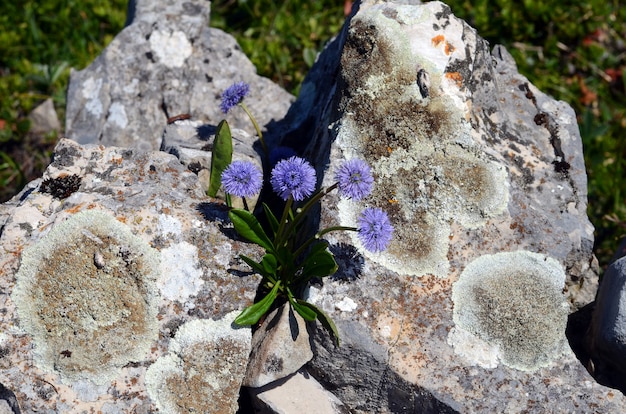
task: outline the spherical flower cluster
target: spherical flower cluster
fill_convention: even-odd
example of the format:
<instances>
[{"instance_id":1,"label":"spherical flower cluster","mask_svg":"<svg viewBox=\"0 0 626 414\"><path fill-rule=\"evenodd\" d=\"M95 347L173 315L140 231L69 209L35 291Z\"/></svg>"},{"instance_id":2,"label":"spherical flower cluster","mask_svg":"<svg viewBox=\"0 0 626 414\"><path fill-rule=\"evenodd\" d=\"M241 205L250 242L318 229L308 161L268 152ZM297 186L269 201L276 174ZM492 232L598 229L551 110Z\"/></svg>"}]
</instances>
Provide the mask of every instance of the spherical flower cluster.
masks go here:
<instances>
[{"instance_id":1,"label":"spherical flower cluster","mask_svg":"<svg viewBox=\"0 0 626 414\"><path fill-rule=\"evenodd\" d=\"M286 201L291 195L295 201L300 201L312 194L315 189L316 181L316 174L314 169L305 159L295 156L279 161L271 172L270 182L274 191L284 200Z\"/></svg>"},{"instance_id":2,"label":"spherical flower cluster","mask_svg":"<svg viewBox=\"0 0 626 414\"><path fill-rule=\"evenodd\" d=\"M335 178L338 183L339 192L342 196L354 199L359 200L369 195L372 190L374 180L371 174L369 165L364 161L360 159L353 159L344 162L335 174Z\"/></svg>"},{"instance_id":3,"label":"spherical flower cluster","mask_svg":"<svg viewBox=\"0 0 626 414\"><path fill-rule=\"evenodd\" d=\"M250 88L249 84L242 82L237 82L229 87L222 93L221 97L222 103L221 101L220 107L221 111L226 114L234 107L237 105L249 94Z\"/></svg>"},{"instance_id":4,"label":"spherical flower cluster","mask_svg":"<svg viewBox=\"0 0 626 414\"><path fill-rule=\"evenodd\" d=\"M385 250L391 239L393 228L387 215L382 209L369 207L364 210L358 220L357 234L360 241L367 250L374 252L379 252Z\"/></svg>"},{"instance_id":5,"label":"spherical flower cluster","mask_svg":"<svg viewBox=\"0 0 626 414\"><path fill-rule=\"evenodd\" d=\"M234 161L224 170L221 177L221 181L225 191L230 194L240 197L250 197L255 195L260 192L262 185L263 179L261 171L251 162L247 161Z\"/></svg>"}]
</instances>

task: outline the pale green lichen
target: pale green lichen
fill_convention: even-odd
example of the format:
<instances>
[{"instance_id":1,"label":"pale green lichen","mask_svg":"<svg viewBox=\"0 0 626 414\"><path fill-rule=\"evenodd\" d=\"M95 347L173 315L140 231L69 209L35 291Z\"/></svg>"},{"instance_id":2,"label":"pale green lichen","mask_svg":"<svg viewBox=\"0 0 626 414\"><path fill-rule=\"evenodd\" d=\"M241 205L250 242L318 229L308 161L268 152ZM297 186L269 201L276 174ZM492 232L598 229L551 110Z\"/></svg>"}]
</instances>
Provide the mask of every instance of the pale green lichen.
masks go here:
<instances>
[{"instance_id":1,"label":"pale green lichen","mask_svg":"<svg viewBox=\"0 0 626 414\"><path fill-rule=\"evenodd\" d=\"M140 361L148 354L151 344L158 338L157 309L159 299L156 282L159 272L159 253L132 233L131 229L110 215L100 211L91 210L78 213L53 228L46 236L23 252L12 299L16 305L21 327L33 338L36 363L44 370L59 374L64 382L88 380L96 384L104 384L117 376L122 367L132 361Z\"/></svg>"},{"instance_id":2,"label":"pale green lichen","mask_svg":"<svg viewBox=\"0 0 626 414\"><path fill-rule=\"evenodd\" d=\"M452 298L454 305L453 319L457 327L465 330L498 349L500 358L505 365L521 370L533 370L548 365L563 352L566 342L565 332L569 307L562 292L565 281L564 269L556 260L540 254L523 251L483 255L470 263L453 286Z\"/></svg>"},{"instance_id":3,"label":"pale green lichen","mask_svg":"<svg viewBox=\"0 0 626 414\"><path fill-rule=\"evenodd\" d=\"M228 314L219 321L207 320L196 320L188 322L181 326L170 344L168 354L160 358L148 368L145 378L147 393L161 411L169 413L189 413L212 412L235 413L237 409L237 400L246 369L250 350L251 332L249 328L233 327L233 321L240 311L236 311Z\"/></svg>"},{"instance_id":4,"label":"pale green lichen","mask_svg":"<svg viewBox=\"0 0 626 414\"><path fill-rule=\"evenodd\" d=\"M449 45L448 51L432 43L433 27L419 26L429 20L426 15L443 6L422 7L416 15L412 8L395 7L391 10L383 4L362 11L352 20L342 57L342 77L345 84L340 108L344 114L338 126L336 144L346 158L363 158L371 165L376 182L373 194L361 203L343 202L339 205L341 224L352 226L363 207L373 205L386 211L395 229L394 237L387 251L374 255L364 251L365 255L400 273L415 275L433 274L442 277L448 276L447 256L451 222L455 222L467 228L476 228L506 211L508 200L507 170L491 160L473 140L461 92L446 78L444 70L454 47ZM419 67L428 73L430 81L428 93L422 93L416 81Z\"/></svg>"}]
</instances>

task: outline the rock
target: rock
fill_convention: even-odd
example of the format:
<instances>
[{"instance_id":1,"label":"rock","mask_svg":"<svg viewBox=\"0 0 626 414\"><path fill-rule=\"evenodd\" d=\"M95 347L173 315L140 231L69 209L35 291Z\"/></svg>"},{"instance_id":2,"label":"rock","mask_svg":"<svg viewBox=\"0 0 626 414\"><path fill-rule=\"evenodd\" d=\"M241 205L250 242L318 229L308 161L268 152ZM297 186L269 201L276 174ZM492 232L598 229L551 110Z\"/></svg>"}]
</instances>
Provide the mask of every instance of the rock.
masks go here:
<instances>
[{"instance_id":1,"label":"rock","mask_svg":"<svg viewBox=\"0 0 626 414\"><path fill-rule=\"evenodd\" d=\"M206 412L210 405L211 412L228 413L236 414L238 406L239 390L245 374L250 348L251 333L249 328L241 328L232 324L239 311L228 313L221 321L203 320L193 320L181 326L170 345L170 354L159 358L146 372L146 386L148 393L162 412L173 413Z\"/></svg>"},{"instance_id":2,"label":"rock","mask_svg":"<svg viewBox=\"0 0 626 414\"><path fill-rule=\"evenodd\" d=\"M598 292L588 337L588 350L592 364L591 369L596 377L601 383L618 388L624 392L626 385L624 378L626 370L626 258L620 258L609 265L605 272Z\"/></svg>"},{"instance_id":3,"label":"rock","mask_svg":"<svg viewBox=\"0 0 626 414\"><path fill-rule=\"evenodd\" d=\"M154 385L154 375L148 381L146 371L175 358L186 376L159 385L164 400L169 386L178 387L187 380L190 401L210 391L203 387L193 388L203 381L209 381L229 398L227 404L234 411L236 395L243 376L249 350L249 339L242 339L242 331L229 329L230 322L212 323L251 304L260 279L239 262L238 253L258 258L261 252L254 245L239 242L227 218L227 210L204 195L197 177L189 171L172 154L93 145L81 146L70 140L61 140L55 149L53 161L42 178L32 182L18 195L0 207L0 299L4 305L3 317L0 319L0 374L4 384L9 384L23 412L50 412L78 413L91 410L104 412L155 412L157 401L146 389L146 382ZM194 352L190 359L189 352L211 338L220 343L241 344L248 340L248 348L223 347L212 355ZM229 373L225 376L211 377L207 363L214 369L220 366ZM228 357L233 365L226 367L220 358ZM195 370L206 374L195 377L189 373ZM239 352L238 360L228 349Z\"/></svg>"},{"instance_id":4,"label":"rock","mask_svg":"<svg viewBox=\"0 0 626 414\"><path fill-rule=\"evenodd\" d=\"M250 360L243 385L249 387L262 387L272 382L286 377L296 372L313 357L306 324L303 318L286 303L268 315L259 328L254 334L252 342L252 351L250 355Z\"/></svg>"},{"instance_id":5,"label":"rock","mask_svg":"<svg viewBox=\"0 0 626 414\"><path fill-rule=\"evenodd\" d=\"M211 150L217 127L190 120L181 120L166 126L163 135L161 150L174 155L191 171L197 174L204 191L208 191L210 180L211 159L212 155ZM261 157L254 149L253 145L256 138L245 131L240 129L230 129L233 141L233 160L239 160L253 162L262 172L263 168ZM252 212L259 196L247 199L249 208ZM241 199L233 196L233 207L244 208ZM217 194L219 198L224 199L223 191Z\"/></svg>"},{"instance_id":6,"label":"rock","mask_svg":"<svg viewBox=\"0 0 626 414\"><path fill-rule=\"evenodd\" d=\"M252 390L253 396L255 403L255 412L259 414L269 413L284 414L288 414L296 412L303 414L346 414L350 412L346 406L331 393L327 391L312 377L304 372L300 371L275 384L270 384L266 386Z\"/></svg>"},{"instance_id":7,"label":"rock","mask_svg":"<svg viewBox=\"0 0 626 414\"><path fill-rule=\"evenodd\" d=\"M439 1L420 5L364 1L337 39L323 52L303 85L301 95L283 122L284 145L293 145L315 163L324 186L333 183L334 167L343 159L364 158L372 165L375 178L375 193L361 203L340 199L334 192L323 200L319 228L335 225L353 226L364 206L376 206L387 211L396 231L388 251L374 255L364 250L352 233L330 233L325 236L341 265L348 266L320 288L311 288L310 299L336 320L344 345L338 349L316 335L315 358L306 366L310 373L355 412L397 412L397 402L423 412L459 411L540 412L546 400L565 411L624 411L624 397L596 383L570 349L565 334L567 313L579 310L594 299L599 273L592 252L594 230L586 215L587 191L582 146L574 112L567 104L550 99L519 74L510 55L499 45L490 54L487 43Z\"/></svg>"},{"instance_id":8,"label":"rock","mask_svg":"<svg viewBox=\"0 0 626 414\"><path fill-rule=\"evenodd\" d=\"M192 120L215 126L224 118L219 107L221 92L236 81L244 81L251 84L251 93L245 100L251 108L261 108L254 113L261 127L283 117L291 102L292 96L270 81L257 75L254 67L241 51L233 37L217 29L209 28L209 1L195 0L164 2L136 1L132 22L120 32L95 61L84 70L71 72L68 90L66 117L66 137L82 144L92 143L148 150L159 150L162 132L169 119L182 115L189 115ZM244 112L235 110L227 115L232 128L245 129L251 135L256 134Z\"/></svg>"},{"instance_id":9,"label":"rock","mask_svg":"<svg viewBox=\"0 0 626 414\"><path fill-rule=\"evenodd\" d=\"M52 98L48 98L34 109L29 115L28 117L31 123L30 130L31 133L40 134L47 134L54 131L58 132L61 131L61 125L53 103Z\"/></svg>"},{"instance_id":10,"label":"rock","mask_svg":"<svg viewBox=\"0 0 626 414\"><path fill-rule=\"evenodd\" d=\"M598 270L592 254L593 229L586 216L587 192L581 142L572 108L545 95L519 74L507 50L497 45L490 53L486 42L440 2L420 4L364 1L337 38L322 53L287 116L277 124L291 98L268 81L257 78L229 35L205 27L209 7L198 2L136 3L135 18L89 69L73 73L68 100L68 134L78 141L99 143L88 145L62 139L45 174L0 208L0 301L4 304L0 327L0 374L24 412L152 412L170 407L176 392L197 393L185 401L198 401L209 391L226 390L231 411L244 349L240 331L229 329L227 320L252 302L260 280L238 258L240 253L258 260L262 250L237 238L222 203L207 198L197 176L171 154L144 151L158 148L169 117L189 113L195 125L217 125L219 93L236 79L253 82L249 104L274 141L278 138L315 163L322 185L331 183L334 166L344 158L363 157L372 165L376 181L375 194L360 203L341 200L331 192L309 225L352 225L364 205L386 209L397 231L388 252L369 254L351 234L338 232L325 235L341 269L330 280L310 288L309 299L335 320L343 345L337 349L325 329L304 340L305 326L297 325L305 346L298 361L273 379L295 372L309 357L304 353L313 345L313 358L304 368L352 412L544 412L547 404L565 412L626 412L625 396L595 382L571 350L565 338L565 314L588 306L595 296ZM225 333L233 340L232 353L193 353L211 338L219 342ZM233 127L253 134L244 113L227 115ZM210 358L239 354L231 366ZM238 375L211 376L209 365ZM272 359L285 363L291 344ZM172 147L182 159L199 155Z\"/></svg>"}]
</instances>

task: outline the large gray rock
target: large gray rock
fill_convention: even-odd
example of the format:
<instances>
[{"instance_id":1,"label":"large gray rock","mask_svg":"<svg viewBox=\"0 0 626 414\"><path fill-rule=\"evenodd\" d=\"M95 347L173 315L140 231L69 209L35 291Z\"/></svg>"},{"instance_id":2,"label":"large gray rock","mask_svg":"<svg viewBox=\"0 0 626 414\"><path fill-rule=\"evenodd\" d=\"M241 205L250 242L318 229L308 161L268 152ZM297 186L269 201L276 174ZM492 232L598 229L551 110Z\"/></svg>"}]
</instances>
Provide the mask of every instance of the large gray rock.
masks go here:
<instances>
[{"instance_id":1,"label":"large gray rock","mask_svg":"<svg viewBox=\"0 0 626 414\"><path fill-rule=\"evenodd\" d=\"M232 329L231 323L236 313L252 302L260 278L249 275L248 269L238 261L239 252L257 258L261 252L252 245L236 241L223 205L209 201L194 174L187 170L174 155L95 145L81 146L65 138L55 147L54 160L41 179L31 182L17 197L0 206L0 299L4 305L0 325L0 382L15 394L23 412L154 412L157 407L175 407L182 389L189 407L197 409L209 396L219 412L234 412L250 349L250 329Z\"/></svg>"},{"instance_id":2,"label":"large gray rock","mask_svg":"<svg viewBox=\"0 0 626 414\"><path fill-rule=\"evenodd\" d=\"M574 112L569 106L542 93L517 71L514 61L503 47L496 46L491 54L487 43L443 4L434 1L421 6L365 0L342 33L317 60L284 124L285 144L307 143L301 149L317 166L324 185L332 184L335 166L343 159L364 158L373 166L376 187L372 196L359 203L339 199L334 193L323 201L319 226L354 225L358 214L367 205L387 210L396 232L387 252L370 255L351 234L330 233L327 238L341 263L336 279L352 283L326 283L320 288L312 288L310 299L336 319L345 345L335 350L330 342L316 337L316 357L308 366L313 375L356 412L396 412L399 404L426 412L455 411L542 412L544 400L564 411L621 411L626 403L622 396L596 383L570 349L565 333L568 313L576 311L595 299L598 269L592 254L593 228L586 215L587 191L582 146Z\"/></svg>"},{"instance_id":3,"label":"large gray rock","mask_svg":"<svg viewBox=\"0 0 626 414\"><path fill-rule=\"evenodd\" d=\"M183 1L169 0L165 1L137 1L131 23L119 33L96 60L84 70L72 71L68 90L66 116L66 136L82 144L92 143L148 150L160 150L162 132L169 119L182 114L190 115L192 120L216 126L224 116L219 109L221 92L238 80L251 84L251 94L246 100L251 108L258 108L257 120L261 126L283 117L292 99L291 95L269 80L258 76L254 67L240 49L233 37L220 30L208 27L210 2L202 0ZM233 111L228 117L231 127L244 129L254 136L254 130L243 111Z\"/></svg>"}]
</instances>

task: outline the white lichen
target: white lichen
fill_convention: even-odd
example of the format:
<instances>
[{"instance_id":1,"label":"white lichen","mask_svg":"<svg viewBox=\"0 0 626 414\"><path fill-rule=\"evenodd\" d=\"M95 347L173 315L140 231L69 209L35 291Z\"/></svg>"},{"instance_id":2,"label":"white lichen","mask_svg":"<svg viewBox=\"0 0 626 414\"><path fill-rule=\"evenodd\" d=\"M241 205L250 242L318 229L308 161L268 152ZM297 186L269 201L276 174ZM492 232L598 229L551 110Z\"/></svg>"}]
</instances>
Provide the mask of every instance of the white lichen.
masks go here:
<instances>
[{"instance_id":1,"label":"white lichen","mask_svg":"<svg viewBox=\"0 0 626 414\"><path fill-rule=\"evenodd\" d=\"M204 283L202 279L203 272L199 265L198 247L186 242L181 242L164 249L161 252L161 274L157 284L162 295L169 300L184 303L193 295L197 294Z\"/></svg>"}]
</instances>

